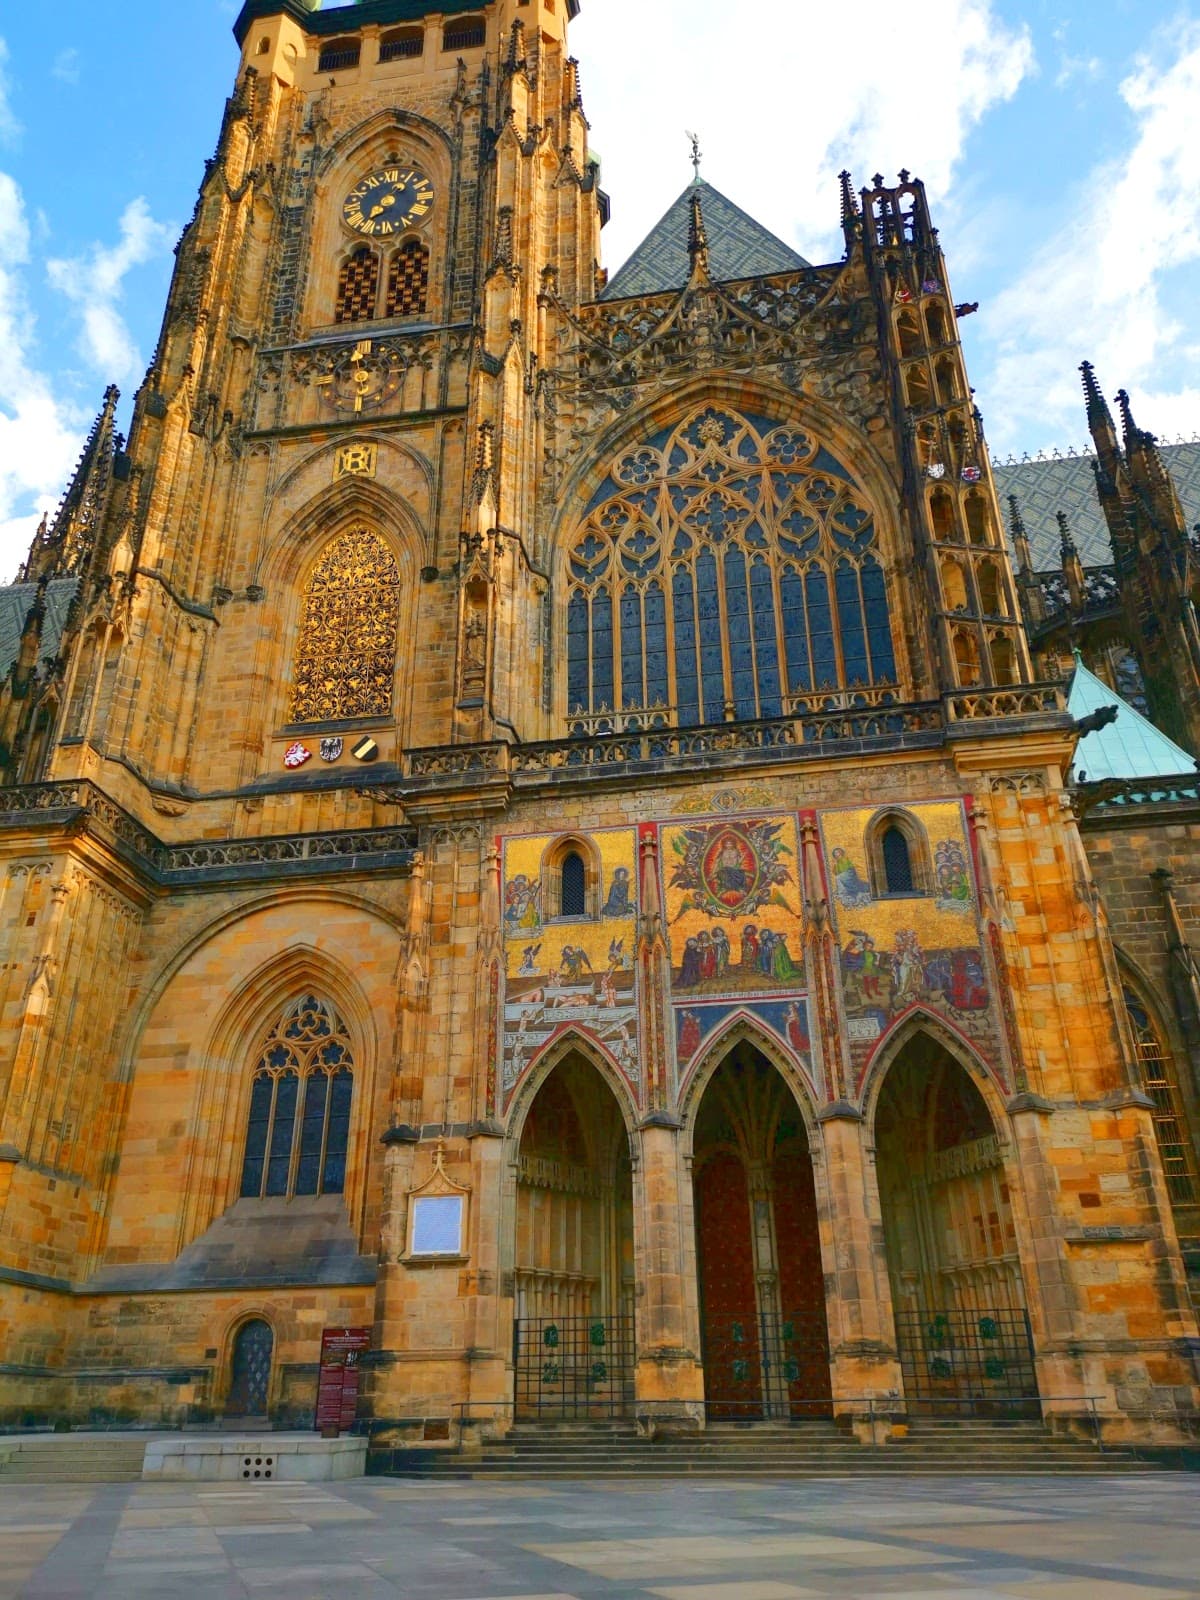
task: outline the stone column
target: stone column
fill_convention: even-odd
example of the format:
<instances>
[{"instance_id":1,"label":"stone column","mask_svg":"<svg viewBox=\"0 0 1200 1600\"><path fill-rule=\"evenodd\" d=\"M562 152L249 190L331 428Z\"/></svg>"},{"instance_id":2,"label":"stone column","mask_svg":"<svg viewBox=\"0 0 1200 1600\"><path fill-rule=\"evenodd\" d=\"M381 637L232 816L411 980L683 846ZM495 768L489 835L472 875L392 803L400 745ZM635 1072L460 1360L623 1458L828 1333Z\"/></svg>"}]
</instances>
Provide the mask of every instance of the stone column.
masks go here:
<instances>
[{"instance_id":1,"label":"stone column","mask_svg":"<svg viewBox=\"0 0 1200 1600\"><path fill-rule=\"evenodd\" d=\"M859 1416L855 1401L899 1398L904 1391L896 1346L885 1247L873 1152L862 1116L847 1106L830 1105L821 1116L826 1202L822 1219L822 1252L826 1264L827 1306L835 1413Z\"/></svg>"},{"instance_id":2,"label":"stone column","mask_svg":"<svg viewBox=\"0 0 1200 1600\"><path fill-rule=\"evenodd\" d=\"M679 1123L663 1114L653 1114L640 1128L641 1158L635 1216L638 1290L636 1394L639 1412L653 1426L675 1422L699 1427L703 1421L703 1372L699 1353L700 1337L690 1185L683 1181Z\"/></svg>"}]
</instances>

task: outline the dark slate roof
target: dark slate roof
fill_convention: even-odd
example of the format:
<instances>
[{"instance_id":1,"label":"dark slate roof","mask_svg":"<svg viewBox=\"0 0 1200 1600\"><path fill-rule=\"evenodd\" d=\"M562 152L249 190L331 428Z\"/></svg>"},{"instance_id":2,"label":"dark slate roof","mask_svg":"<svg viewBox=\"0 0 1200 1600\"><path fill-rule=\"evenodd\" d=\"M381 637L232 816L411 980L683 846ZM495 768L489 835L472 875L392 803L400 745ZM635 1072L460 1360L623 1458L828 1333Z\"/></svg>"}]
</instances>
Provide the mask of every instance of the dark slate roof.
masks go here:
<instances>
[{"instance_id":1,"label":"dark slate roof","mask_svg":"<svg viewBox=\"0 0 1200 1600\"><path fill-rule=\"evenodd\" d=\"M687 283L691 269L688 249L692 195L699 190L708 245L711 277L721 283L803 269L810 265L801 256L702 179L687 188L607 285L601 299L612 300L680 289Z\"/></svg>"},{"instance_id":2,"label":"dark slate roof","mask_svg":"<svg viewBox=\"0 0 1200 1600\"><path fill-rule=\"evenodd\" d=\"M22 629L36 593L36 584L0 585L0 675L6 674L17 657ZM53 580L47 585L47 616L43 631L41 659L45 660L53 657L57 652L69 606L77 586L77 578Z\"/></svg>"},{"instance_id":3,"label":"dark slate roof","mask_svg":"<svg viewBox=\"0 0 1200 1600\"><path fill-rule=\"evenodd\" d=\"M1035 571L1061 567L1060 537L1055 515L1061 510L1067 514L1079 556L1085 567L1111 564L1113 558L1108 531L1098 499L1090 453L1071 453L1060 456L1041 456L992 464L996 486L1005 520L1008 515L1008 495L1016 494L1030 542ZM1200 521L1200 440L1160 446L1162 456L1179 494L1189 526Z\"/></svg>"}]
</instances>

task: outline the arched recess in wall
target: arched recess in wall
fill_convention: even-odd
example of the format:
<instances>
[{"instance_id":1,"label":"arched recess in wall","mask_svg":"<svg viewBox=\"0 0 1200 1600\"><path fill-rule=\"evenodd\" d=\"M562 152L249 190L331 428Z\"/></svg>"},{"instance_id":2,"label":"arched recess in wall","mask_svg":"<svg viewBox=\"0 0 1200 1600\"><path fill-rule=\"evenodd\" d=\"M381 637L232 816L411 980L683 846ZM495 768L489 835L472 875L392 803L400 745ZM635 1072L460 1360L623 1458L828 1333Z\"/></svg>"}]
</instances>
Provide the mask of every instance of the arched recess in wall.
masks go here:
<instances>
[{"instance_id":1,"label":"arched recess in wall","mask_svg":"<svg viewBox=\"0 0 1200 1600\"><path fill-rule=\"evenodd\" d=\"M321 549L303 581L287 711L288 724L325 724L390 718L394 713L402 601L401 565L387 538L365 521L357 520L330 536Z\"/></svg>"},{"instance_id":2,"label":"arched recess in wall","mask_svg":"<svg viewBox=\"0 0 1200 1600\"><path fill-rule=\"evenodd\" d=\"M1183 1232L1194 1233L1200 1221L1200 1171L1193 1125L1185 1095L1180 1064L1160 1011L1149 997L1149 989L1126 970L1123 975L1123 996L1132 1033L1139 1085L1152 1101L1155 1136L1170 1201L1177 1217L1187 1220Z\"/></svg>"},{"instance_id":3,"label":"arched recess in wall","mask_svg":"<svg viewBox=\"0 0 1200 1600\"><path fill-rule=\"evenodd\" d=\"M981 1402L996 1401L1007 1415L1018 1415L1023 1402L1036 1415L1038 1383L1002 1113L993 1102L986 1076L969 1071L961 1048L941 1030L918 1021L890 1042L873 1078L870 1111L889 1282L905 1397L912 1411L952 1416L959 1406L970 1415Z\"/></svg>"},{"instance_id":4,"label":"arched recess in wall","mask_svg":"<svg viewBox=\"0 0 1200 1600\"><path fill-rule=\"evenodd\" d=\"M266 595L256 668L261 680L272 685L275 693L250 713L263 718L263 732L294 725L309 726L325 721L394 719L403 739L411 712L421 593L419 574L426 561L427 539L419 518L407 501L369 477L349 476L318 489L301 509L273 532L257 578ZM323 449L301 464L279 485L279 500L298 498L330 470L334 452ZM395 452L381 442L379 461L390 452L389 468L394 481L397 463L428 482L427 464L410 452ZM390 712L345 711L341 716L321 714L323 707L382 704L387 686L387 638L392 652ZM307 615L314 592L314 578L319 578L317 605L322 608L318 630L309 630ZM378 610L372 597L396 593L397 605ZM360 671L354 662L362 660L373 676L352 684L346 680ZM318 674L327 660L327 689ZM305 695L296 701L303 670ZM307 721L294 717L299 708Z\"/></svg>"},{"instance_id":5,"label":"arched recess in wall","mask_svg":"<svg viewBox=\"0 0 1200 1600\"><path fill-rule=\"evenodd\" d=\"M450 253L449 232L457 156L444 128L415 112L394 108L375 114L345 133L317 165L318 203L330 226L321 236L333 241L325 255L313 261L308 277L305 321L310 328L355 324L361 337L363 322L418 315L436 323L443 319L449 291L446 269ZM366 236L347 225L343 210L347 197L371 174L390 173L427 179L434 199L403 228Z\"/></svg>"},{"instance_id":6,"label":"arched recess in wall","mask_svg":"<svg viewBox=\"0 0 1200 1600\"><path fill-rule=\"evenodd\" d=\"M809 429L732 406L709 404L695 407L673 426L659 428L620 450L571 533L559 567L560 593L566 611L567 668L560 701L572 733L673 721L684 725L781 716L845 693L863 703L895 695L898 678L889 593L879 546L876 509L850 467Z\"/></svg>"}]
</instances>

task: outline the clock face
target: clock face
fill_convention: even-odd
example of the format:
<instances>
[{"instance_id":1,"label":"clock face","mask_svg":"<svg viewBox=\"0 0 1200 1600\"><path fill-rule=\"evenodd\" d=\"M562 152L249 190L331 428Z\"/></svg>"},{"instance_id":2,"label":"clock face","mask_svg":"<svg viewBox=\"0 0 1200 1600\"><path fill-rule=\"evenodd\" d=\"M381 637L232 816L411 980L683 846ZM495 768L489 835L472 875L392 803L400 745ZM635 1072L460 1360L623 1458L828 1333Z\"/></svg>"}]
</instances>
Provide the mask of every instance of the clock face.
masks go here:
<instances>
[{"instance_id":1,"label":"clock face","mask_svg":"<svg viewBox=\"0 0 1200 1600\"><path fill-rule=\"evenodd\" d=\"M358 233L374 237L389 237L415 225L420 225L430 212L434 202L434 192L431 180L418 170L401 166L390 166L370 173L360 181L344 200L343 215L346 224Z\"/></svg>"}]
</instances>

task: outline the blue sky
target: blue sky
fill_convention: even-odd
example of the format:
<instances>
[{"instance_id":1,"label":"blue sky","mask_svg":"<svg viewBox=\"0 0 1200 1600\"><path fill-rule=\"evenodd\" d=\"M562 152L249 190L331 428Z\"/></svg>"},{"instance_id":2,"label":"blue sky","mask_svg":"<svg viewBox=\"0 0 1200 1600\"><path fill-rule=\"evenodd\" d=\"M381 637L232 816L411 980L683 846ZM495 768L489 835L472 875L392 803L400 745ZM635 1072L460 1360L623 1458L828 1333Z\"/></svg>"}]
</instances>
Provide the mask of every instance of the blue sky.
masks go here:
<instances>
[{"instance_id":1,"label":"blue sky","mask_svg":"<svg viewBox=\"0 0 1200 1600\"><path fill-rule=\"evenodd\" d=\"M1142 423L1168 437L1200 430L1200 10L1164 0L924 0L920 8L879 0L829 7L761 0L751 9L702 0L586 0L572 40L615 218L605 236L607 265L615 268L690 178L685 128L701 132L707 178L815 261L838 255L836 171L848 164L859 181L906 166L928 181L957 299L981 300L981 313L964 324L968 362L994 449L1007 453L1083 442L1075 367L1090 355L1108 392L1129 386ZM46 7L14 3L0 13L0 578L14 571L42 508L54 504L106 382L116 381L130 399L154 347L177 236L189 216L236 66L233 0L59 1L48 29Z\"/></svg>"}]
</instances>

